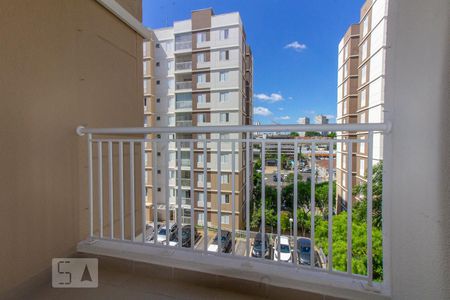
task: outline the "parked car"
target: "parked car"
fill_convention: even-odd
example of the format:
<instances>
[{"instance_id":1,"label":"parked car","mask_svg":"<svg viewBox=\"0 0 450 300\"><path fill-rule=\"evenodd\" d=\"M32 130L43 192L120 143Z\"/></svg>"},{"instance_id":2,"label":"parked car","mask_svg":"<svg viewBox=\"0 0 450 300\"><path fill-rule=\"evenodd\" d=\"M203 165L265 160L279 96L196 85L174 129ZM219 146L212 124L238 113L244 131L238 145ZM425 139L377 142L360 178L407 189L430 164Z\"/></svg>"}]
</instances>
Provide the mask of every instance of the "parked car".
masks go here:
<instances>
[{"instance_id":1,"label":"parked car","mask_svg":"<svg viewBox=\"0 0 450 300\"><path fill-rule=\"evenodd\" d=\"M289 238L286 236L280 236L279 240L278 237L275 240L275 244L273 248L274 254L274 260L277 261L290 262L291 260L291 248L289 242ZM280 252L278 255L278 244L280 247Z\"/></svg>"},{"instance_id":2,"label":"parked car","mask_svg":"<svg viewBox=\"0 0 450 300\"><path fill-rule=\"evenodd\" d=\"M166 224L163 224L159 229L157 235L157 242L161 243L165 241L166 241L167 232L168 230L169 238L171 234L176 231L178 227L176 223L170 223L169 226L169 228L166 228Z\"/></svg>"},{"instance_id":3,"label":"parked car","mask_svg":"<svg viewBox=\"0 0 450 300\"><path fill-rule=\"evenodd\" d=\"M199 234L196 228L194 226L194 237L192 240L191 235L191 227L190 225L186 225L182 227L182 234L181 232L182 240L182 247L186 247L187 248L191 247L191 242L193 241L195 245L195 241L197 241L199 237ZM169 245L172 246L177 246L178 244L178 230L174 230L176 231L172 232L169 238ZM165 240L162 244L167 244Z\"/></svg>"},{"instance_id":4,"label":"parked car","mask_svg":"<svg viewBox=\"0 0 450 300\"><path fill-rule=\"evenodd\" d=\"M300 265L311 265L311 242L310 238L302 237L301 237L297 239L297 259ZM315 253L315 259L314 257L316 267L321 267L321 265L319 261L319 254L316 250Z\"/></svg>"},{"instance_id":5,"label":"parked car","mask_svg":"<svg viewBox=\"0 0 450 300\"><path fill-rule=\"evenodd\" d=\"M266 259L270 259L271 257L271 248L269 236L266 233L264 236L264 254L263 256L262 249L263 244L262 241L262 235L261 233L257 233L254 240L252 247L251 254L252 257L256 257L258 258L265 257Z\"/></svg>"},{"instance_id":6,"label":"parked car","mask_svg":"<svg viewBox=\"0 0 450 300\"><path fill-rule=\"evenodd\" d=\"M155 233L154 228L152 224L146 224L145 235L145 242L151 242L154 238ZM160 225L158 223L157 227L159 230Z\"/></svg>"},{"instance_id":7,"label":"parked car","mask_svg":"<svg viewBox=\"0 0 450 300\"><path fill-rule=\"evenodd\" d=\"M229 253L231 249L232 243L231 238L231 234L229 231L223 230L221 232L221 252L225 253ZM218 250L218 233L214 238L212 243L208 246L208 251L215 252L219 251Z\"/></svg>"}]
</instances>

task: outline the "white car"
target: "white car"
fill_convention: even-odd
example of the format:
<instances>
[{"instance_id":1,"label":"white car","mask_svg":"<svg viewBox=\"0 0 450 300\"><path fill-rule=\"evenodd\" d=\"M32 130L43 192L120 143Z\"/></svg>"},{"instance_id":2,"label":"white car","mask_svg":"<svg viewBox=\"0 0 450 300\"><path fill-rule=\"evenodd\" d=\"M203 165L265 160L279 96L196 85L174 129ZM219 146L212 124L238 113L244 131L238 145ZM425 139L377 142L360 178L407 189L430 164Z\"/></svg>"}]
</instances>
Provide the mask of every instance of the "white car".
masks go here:
<instances>
[{"instance_id":1,"label":"white car","mask_svg":"<svg viewBox=\"0 0 450 300\"><path fill-rule=\"evenodd\" d=\"M286 236L280 236L280 238L278 241L278 236L275 240L275 243L273 248L274 254L274 261L290 262L292 258L291 253L291 249L289 241L289 238ZM278 254L278 244L280 247L280 251Z\"/></svg>"}]
</instances>

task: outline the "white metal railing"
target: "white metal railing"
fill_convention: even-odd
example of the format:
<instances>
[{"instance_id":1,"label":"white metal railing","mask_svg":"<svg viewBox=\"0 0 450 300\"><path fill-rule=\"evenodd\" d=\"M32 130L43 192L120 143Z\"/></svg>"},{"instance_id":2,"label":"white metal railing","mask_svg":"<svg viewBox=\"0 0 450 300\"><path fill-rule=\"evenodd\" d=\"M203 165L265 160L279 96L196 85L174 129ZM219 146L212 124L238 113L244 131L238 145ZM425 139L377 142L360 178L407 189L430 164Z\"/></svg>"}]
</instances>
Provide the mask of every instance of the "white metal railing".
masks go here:
<instances>
[{"instance_id":1,"label":"white metal railing","mask_svg":"<svg viewBox=\"0 0 450 300\"><path fill-rule=\"evenodd\" d=\"M188 127L192 126L192 120L176 120L176 126L179 127Z\"/></svg>"},{"instance_id":2,"label":"white metal railing","mask_svg":"<svg viewBox=\"0 0 450 300\"><path fill-rule=\"evenodd\" d=\"M188 109L192 108L192 100L188 100L190 101L176 101L175 103L176 109L183 109L188 108Z\"/></svg>"},{"instance_id":3,"label":"white metal railing","mask_svg":"<svg viewBox=\"0 0 450 300\"><path fill-rule=\"evenodd\" d=\"M176 90L189 89L193 88L192 87L192 81L183 81L181 82L176 82Z\"/></svg>"},{"instance_id":4,"label":"white metal railing","mask_svg":"<svg viewBox=\"0 0 450 300\"><path fill-rule=\"evenodd\" d=\"M192 69L192 61L187 61L185 62L177 62L175 65L175 70L187 70Z\"/></svg>"},{"instance_id":5,"label":"white metal railing","mask_svg":"<svg viewBox=\"0 0 450 300\"><path fill-rule=\"evenodd\" d=\"M180 42L175 42L175 48L176 52L178 50L184 50L191 49L192 47L192 42L190 41L182 41L184 42L178 41Z\"/></svg>"},{"instance_id":6,"label":"white metal railing","mask_svg":"<svg viewBox=\"0 0 450 300\"><path fill-rule=\"evenodd\" d=\"M189 213L190 234L193 238L196 227L203 238L198 242L190 243L190 250L210 255L226 255L254 260L265 258L263 262L309 270L324 272L333 276L350 278L361 281L371 289L380 289L380 278L373 279L373 229L372 218L373 208L373 133L387 133L390 129L390 124L330 124L325 125L287 125L207 127L153 128L77 128L78 135L88 134L89 238L128 241L161 247L174 247L167 245L159 245L157 238L147 242L143 234L141 241L135 238L150 224L156 228L161 223L169 228L169 223L186 224L182 211L187 200L182 196L182 186L188 184L190 188ZM346 192L345 266L343 271L334 265L333 255L335 251L337 237L334 232L333 221L339 212L334 204L333 186L335 178L333 164L336 159L343 144L347 145L346 161L348 170L352 170L353 158L352 145L362 143L368 148L366 174L366 195L367 203L364 246L353 244L353 192ZM162 214L157 206L146 207L146 193L154 199L161 197L157 189L146 190L145 179L146 165L160 166L160 170L168 170L160 164L168 163L169 153L162 153L162 157L157 157L157 151L152 151L150 158L145 156L145 143L153 149L175 142L176 164L175 168L177 192L174 215L169 212L169 197L165 197L165 208ZM321 131L336 132L353 131L366 134L367 138L349 139L319 139L309 138L257 139L252 137L252 132L286 132ZM171 139L167 137L184 133L236 133L240 137L233 139ZM158 168L151 168L152 187L169 188L169 175L157 175ZM355 253L366 253L366 272L354 271L352 263ZM310 250L304 257L303 246L299 250L300 237L306 238L310 244ZM347 191L353 191L353 172L346 172ZM182 158L181 144L189 143L189 159ZM326 168L325 178L318 178L318 168ZM213 235L227 234L225 239L212 240ZM178 226L178 241L182 240L183 226ZM326 183L326 197L323 188L316 185L318 181ZM327 152L315 153L319 146L328 148ZM287 192L287 184L292 184L292 199ZM204 160L200 167L194 163L200 156ZM304 160L309 168L310 172L302 172ZM148 133L160 137L152 139L144 138ZM190 172L190 179L182 178L182 173ZM289 216L289 228L287 231L285 214ZM255 241L256 232L260 232L261 240ZM222 184L222 175L226 176L228 184ZM310 149L307 154L300 149L306 146ZM272 166L268 165L269 159L277 162ZM224 143L232 146L228 149L222 148ZM211 185L210 177L218 178ZM259 154L258 163L252 158ZM126 214L125 208L129 208L129 219ZM266 149L277 149L269 154ZM328 159L326 163L321 163L322 158ZM181 167L189 166L189 172ZM166 230L166 239L171 238ZM175 249L183 246L179 242ZM305 193L304 184L309 186ZM140 133L143 138L135 138ZM203 146L198 148L199 140ZM238 195L240 203L235 202ZM267 218L272 212L274 217Z\"/></svg>"}]
</instances>

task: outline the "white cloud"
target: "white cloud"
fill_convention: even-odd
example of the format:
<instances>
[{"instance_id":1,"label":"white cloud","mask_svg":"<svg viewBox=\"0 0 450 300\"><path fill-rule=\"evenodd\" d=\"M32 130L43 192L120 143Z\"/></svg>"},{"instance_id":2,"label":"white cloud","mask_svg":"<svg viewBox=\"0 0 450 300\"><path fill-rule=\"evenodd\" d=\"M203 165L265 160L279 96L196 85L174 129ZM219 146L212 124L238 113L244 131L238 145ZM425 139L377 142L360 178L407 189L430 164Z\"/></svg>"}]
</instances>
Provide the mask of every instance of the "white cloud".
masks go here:
<instances>
[{"instance_id":1,"label":"white cloud","mask_svg":"<svg viewBox=\"0 0 450 300\"><path fill-rule=\"evenodd\" d=\"M288 100L293 100L293 97L288 97Z\"/></svg>"},{"instance_id":2,"label":"white cloud","mask_svg":"<svg viewBox=\"0 0 450 300\"><path fill-rule=\"evenodd\" d=\"M254 107L253 112L254 115L264 116L266 117L272 115L272 113L268 108L262 107Z\"/></svg>"},{"instance_id":3,"label":"white cloud","mask_svg":"<svg viewBox=\"0 0 450 300\"><path fill-rule=\"evenodd\" d=\"M306 49L307 48L306 44L299 43L298 41L295 41L288 44L283 48L288 49L293 49L298 52L302 52L301 51Z\"/></svg>"},{"instance_id":4,"label":"white cloud","mask_svg":"<svg viewBox=\"0 0 450 300\"><path fill-rule=\"evenodd\" d=\"M281 101L284 99L281 93L272 93L269 95L262 93L258 94L255 94L254 97L255 98L259 100L264 101L271 103L273 103Z\"/></svg>"},{"instance_id":5,"label":"white cloud","mask_svg":"<svg viewBox=\"0 0 450 300\"><path fill-rule=\"evenodd\" d=\"M283 120L289 120L290 118L290 116L286 116L288 115L284 116L281 116L274 119Z\"/></svg>"},{"instance_id":6,"label":"white cloud","mask_svg":"<svg viewBox=\"0 0 450 300\"><path fill-rule=\"evenodd\" d=\"M283 111L285 109L282 107L278 107L279 112L280 111Z\"/></svg>"},{"instance_id":7,"label":"white cloud","mask_svg":"<svg viewBox=\"0 0 450 300\"><path fill-rule=\"evenodd\" d=\"M327 119L335 119L335 116L330 114L326 114L328 115L325 115Z\"/></svg>"}]
</instances>

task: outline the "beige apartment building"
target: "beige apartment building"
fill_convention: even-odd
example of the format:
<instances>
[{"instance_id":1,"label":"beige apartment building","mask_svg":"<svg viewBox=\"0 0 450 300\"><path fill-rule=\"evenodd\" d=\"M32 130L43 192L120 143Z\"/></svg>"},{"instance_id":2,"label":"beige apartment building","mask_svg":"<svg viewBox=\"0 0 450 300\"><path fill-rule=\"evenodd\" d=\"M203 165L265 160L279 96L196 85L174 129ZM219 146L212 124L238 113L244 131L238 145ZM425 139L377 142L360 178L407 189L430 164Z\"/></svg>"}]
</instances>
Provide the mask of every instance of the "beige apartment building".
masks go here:
<instances>
[{"instance_id":1,"label":"beige apartment building","mask_svg":"<svg viewBox=\"0 0 450 300\"><path fill-rule=\"evenodd\" d=\"M345 124L352 123L382 123L384 119L384 92L386 37L386 29L388 0L367 0L361 8L360 23L350 26L339 44L338 67L337 123ZM348 196L348 150L345 144L339 143L337 147L337 173L337 212L346 209ZM352 149L352 187L366 181L368 147L366 143L354 143ZM375 132L373 136L373 166L383 159L383 141L381 133ZM367 132L339 132L337 136L346 139L351 138L367 139ZM353 200L358 200L358 195L354 195Z\"/></svg>"},{"instance_id":2,"label":"beige apartment building","mask_svg":"<svg viewBox=\"0 0 450 300\"><path fill-rule=\"evenodd\" d=\"M247 43L243 24L238 12L216 15L211 8L192 12L192 19L173 22L173 26L154 30L154 39L153 46L143 46L152 48L153 58L148 60L144 57L147 70L154 68L154 78L145 78L144 87L148 86L145 101L146 105L145 124L157 127L191 127L246 125L252 125L253 66L251 49ZM203 143L197 141L194 145L194 160L190 161L190 151L188 142L181 145L181 220L183 224L190 224L192 217L196 225L204 225L204 205L207 206L207 226L218 227L218 206L221 202L221 222L223 228L232 228L232 206L231 202L232 194L232 154L231 143L222 143L220 158L216 142L207 143L207 154L204 158ZM157 166L154 174L153 172L151 144L147 148L147 194L149 219L154 221L154 211L156 205L158 222L167 220L166 207L168 203L170 212L168 216L171 221L177 220L178 207L177 200L178 190L177 142L158 142L157 147ZM235 153L235 226L240 229L244 223L246 201L245 196L245 145L236 142ZM180 139L218 139L220 134L165 134L159 137L173 140ZM245 138L243 133L221 134L222 139L232 139ZM203 164L206 159L207 166L207 193L205 196ZM218 160L221 164L221 174L218 178ZM190 177L190 168L193 163L194 177ZM220 200L218 198L218 191L219 181L221 186ZM194 209L194 215L191 215L191 205ZM156 172L157 178L151 179Z\"/></svg>"}]
</instances>

